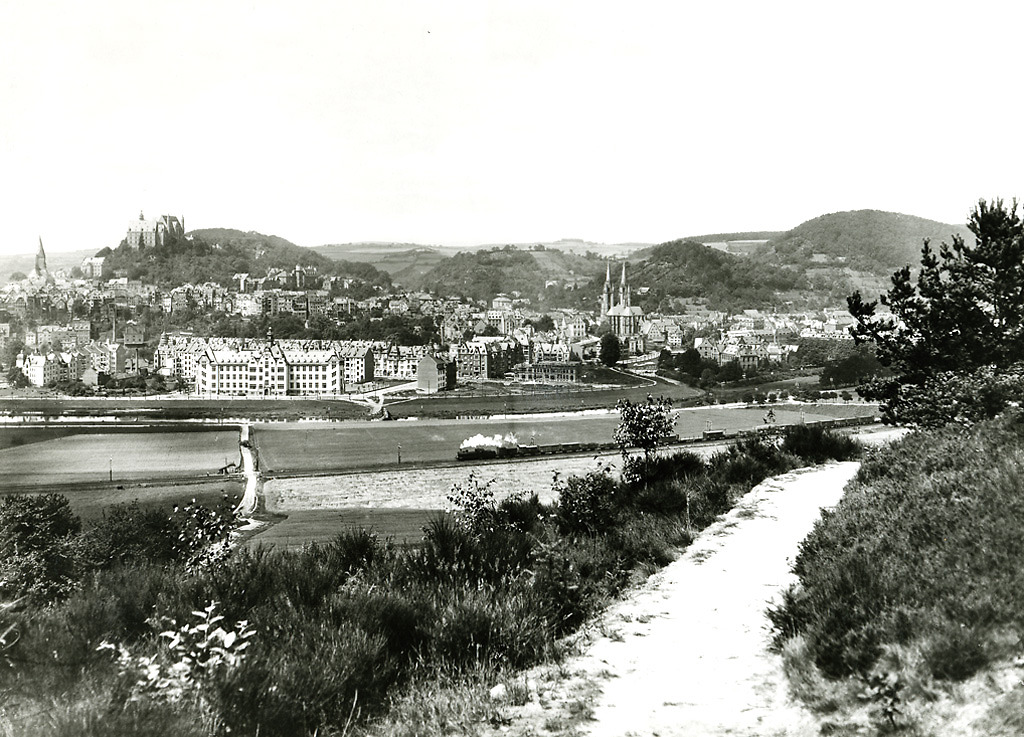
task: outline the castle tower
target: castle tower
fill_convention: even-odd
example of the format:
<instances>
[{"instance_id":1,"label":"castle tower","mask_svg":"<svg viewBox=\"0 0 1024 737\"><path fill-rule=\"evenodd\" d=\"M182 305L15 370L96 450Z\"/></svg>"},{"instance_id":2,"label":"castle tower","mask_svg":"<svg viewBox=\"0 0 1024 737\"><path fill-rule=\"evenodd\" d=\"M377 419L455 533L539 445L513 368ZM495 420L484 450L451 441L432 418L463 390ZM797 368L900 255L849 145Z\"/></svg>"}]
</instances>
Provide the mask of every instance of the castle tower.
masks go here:
<instances>
[{"instance_id":1,"label":"castle tower","mask_svg":"<svg viewBox=\"0 0 1024 737\"><path fill-rule=\"evenodd\" d=\"M40 277L47 274L46 257L42 241L40 235L39 240L39 248L35 258L35 274Z\"/></svg>"}]
</instances>

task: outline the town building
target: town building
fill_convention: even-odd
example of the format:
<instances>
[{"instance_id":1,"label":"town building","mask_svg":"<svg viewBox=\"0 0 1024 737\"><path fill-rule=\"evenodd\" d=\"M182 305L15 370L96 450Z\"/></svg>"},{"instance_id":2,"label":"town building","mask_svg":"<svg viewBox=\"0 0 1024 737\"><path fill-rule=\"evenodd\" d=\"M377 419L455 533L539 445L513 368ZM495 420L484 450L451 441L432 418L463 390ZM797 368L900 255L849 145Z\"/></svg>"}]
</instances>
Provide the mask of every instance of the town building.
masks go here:
<instances>
[{"instance_id":1,"label":"town building","mask_svg":"<svg viewBox=\"0 0 1024 737\"><path fill-rule=\"evenodd\" d=\"M515 380L526 382L561 384L573 384L579 382L581 364L558 361L543 361L534 363L523 363L516 365L513 369L512 374Z\"/></svg>"},{"instance_id":2,"label":"town building","mask_svg":"<svg viewBox=\"0 0 1024 737\"><path fill-rule=\"evenodd\" d=\"M434 355L428 355L419 359L417 367L417 392L429 394L450 390L456 386L457 376L457 368L455 363Z\"/></svg>"}]
</instances>

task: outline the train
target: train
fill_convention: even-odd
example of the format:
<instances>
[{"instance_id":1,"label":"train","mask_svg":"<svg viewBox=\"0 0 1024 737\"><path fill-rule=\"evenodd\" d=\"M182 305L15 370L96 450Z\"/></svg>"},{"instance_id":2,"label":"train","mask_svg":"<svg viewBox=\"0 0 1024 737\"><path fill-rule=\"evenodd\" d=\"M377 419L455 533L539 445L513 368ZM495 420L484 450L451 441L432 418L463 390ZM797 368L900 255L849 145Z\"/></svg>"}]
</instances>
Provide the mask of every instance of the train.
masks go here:
<instances>
[{"instance_id":1,"label":"train","mask_svg":"<svg viewBox=\"0 0 1024 737\"><path fill-rule=\"evenodd\" d=\"M492 439L477 436L466 440L457 452L456 459L460 461L513 459L577 453L610 452L620 450L615 442L573 442L521 445L511 435L504 438L497 436ZM660 443L664 445L682 445L709 441L730 440L758 436L774 436L783 434L788 426L777 426L773 425L741 430L705 430L700 436L681 438L675 434L666 435ZM880 420L876 417L859 417L808 422L807 425L831 429L876 424ZM483 442L472 443L481 438Z\"/></svg>"}]
</instances>

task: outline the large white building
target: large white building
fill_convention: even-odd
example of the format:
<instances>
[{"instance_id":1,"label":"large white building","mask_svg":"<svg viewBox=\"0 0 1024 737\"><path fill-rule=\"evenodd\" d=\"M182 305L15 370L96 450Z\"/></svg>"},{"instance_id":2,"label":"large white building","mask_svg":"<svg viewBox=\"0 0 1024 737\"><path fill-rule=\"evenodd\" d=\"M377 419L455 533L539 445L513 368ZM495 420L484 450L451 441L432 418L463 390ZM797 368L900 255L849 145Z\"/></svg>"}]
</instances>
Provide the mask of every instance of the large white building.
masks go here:
<instances>
[{"instance_id":1,"label":"large white building","mask_svg":"<svg viewBox=\"0 0 1024 737\"><path fill-rule=\"evenodd\" d=\"M307 350L291 349L287 350L271 342L243 348L215 348L208 345L198 360L195 384L197 393L206 396L337 396L344 392L343 362L336 349Z\"/></svg>"}]
</instances>

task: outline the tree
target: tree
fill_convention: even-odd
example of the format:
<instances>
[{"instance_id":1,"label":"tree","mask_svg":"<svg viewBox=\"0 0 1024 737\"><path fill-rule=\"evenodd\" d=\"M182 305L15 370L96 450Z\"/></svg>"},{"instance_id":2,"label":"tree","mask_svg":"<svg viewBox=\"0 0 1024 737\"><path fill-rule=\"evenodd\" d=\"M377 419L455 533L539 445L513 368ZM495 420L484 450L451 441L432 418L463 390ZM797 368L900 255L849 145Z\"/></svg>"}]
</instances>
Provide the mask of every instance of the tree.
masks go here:
<instances>
[{"instance_id":1,"label":"tree","mask_svg":"<svg viewBox=\"0 0 1024 737\"><path fill-rule=\"evenodd\" d=\"M0 502L0 593L9 598L28 596L37 605L68 595L75 586L77 578L73 541L81 529L80 519L73 513L66 496L54 494L37 495L9 495Z\"/></svg>"},{"instance_id":2,"label":"tree","mask_svg":"<svg viewBox=\"0 0 1024 737\"><path fill-rule=\"evenodd\" d=\"M9 274L9 280L13 282L23 281L23 280L27 279L27 275L24 272L16 271Z\"/></svg>"},{"instance_id":3,"label":"tree","mask_svg":"<svg viewBox=\"0 0 1024 737\"><path fill-rule=\"evenodd\" d=\"M11 386L18 389L27 387L30 383L28 379L20 368L15 365L11 365L6 374L6 377Z\"/></svg>"},{"instance_id":4,"label":"tree","mask_svg":"<svg viewBox=\"0 0 1024 737\"><path fill-rule=\"evenodd\" d=\"M631 468L636 476L635 463L631 462L628 454L629 448L640 448L643 452L643 478L647 478L647 472L657 452L658 446L671 436L675 420L671 413L672 399L663 397L655 398L649 394L647 401L634 403L625 399L619 401L616 406L620 414L620 421L614 432L614 440L619 446L624 459L624 473L628 475Z\"/></svg>"},{"instance_id":5,"label":"tree","mask_svg":"<svg viewBox=\"0 0 1024 737\"><path fill-rule=\"evenodd\" d=\"M611 333L606 333L601 338L599 354L599 360L607 366L614 366L619 360L621 356L621 348L618 337Z\"/></svg>"},{"instance_id":6,"label":"tree","mask_svg":"<svg viewBox=\"0 0 1024 737\"><path fill-rule=\"evenodd\" d=\"M936 414L930 395L939 391L970 397L955 386L961 378L984 384L988 375L1001 386L995 393L983 392L987 396L1003 396L1010 402L1013 387L997 379L1024 356L1024 224L1018 216L1016 200L1008 207L998 198L990 204L981 199L966 224L977 240L974 246L967 245L961 237L953 236L951 245L941 244L937 254L926 239L921 252L921 268L915 283L908 265L893 274L888 292L879 301L890 310L889 316L876 314L877 302L865 302L858 291L847 299L850 312L857 322L852 332L858 343L873 342L879 362L893 371L892 377L875 378L863 388L862 394L880 402L886 422L931 425L977 416L976 408L964 407L959 400L949 402L950 413ZM981 416L1000 411L1000 401L989 404Z\"/></svg>"},{"instance_id":7,"label":"tree","mask_svg":"<svg viewBox=\"0 0 1024 737\"><path fill-rule=\"evenodd\" d=\"M549 314L545 314L531 321L532 326L538 331L543 332L548 332L554 330L555 326L553 318Z\"/></svg>"}]
</instances>

